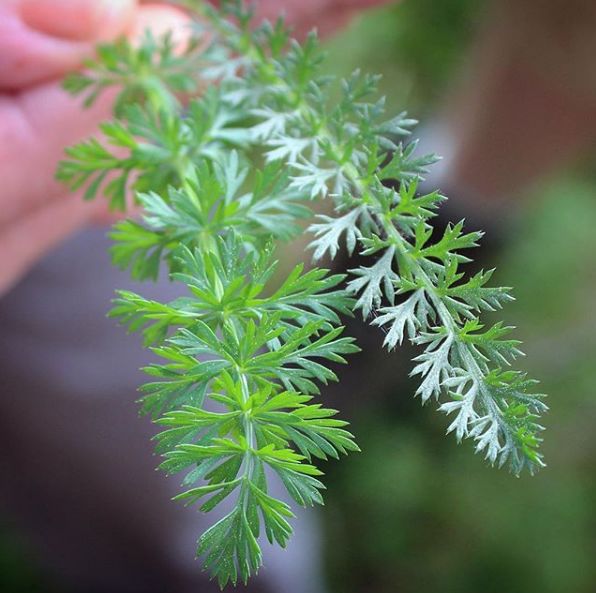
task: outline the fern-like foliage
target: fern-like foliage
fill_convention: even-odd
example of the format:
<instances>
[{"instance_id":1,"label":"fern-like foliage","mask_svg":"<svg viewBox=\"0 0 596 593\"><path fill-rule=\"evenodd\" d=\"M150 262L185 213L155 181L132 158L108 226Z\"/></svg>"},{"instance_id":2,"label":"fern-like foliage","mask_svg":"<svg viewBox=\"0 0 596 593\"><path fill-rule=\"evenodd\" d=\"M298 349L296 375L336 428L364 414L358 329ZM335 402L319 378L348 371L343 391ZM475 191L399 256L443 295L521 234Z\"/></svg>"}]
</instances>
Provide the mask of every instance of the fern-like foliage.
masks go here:
<instances>
[{"instance_id":1,"label":"fern-like foliage","mask_svg":"<svg viewBox=\"0 0 596 593\"><path fill-rule=\"evenodd\" d=\"M342 337L341 317L357 311L385 332L384 346L392 350L406 338L421 348L412 372L422 380L417 392L423 403L433 400L452 418L448 428L458 439L471 438L490 463L507 464L515 474L542 466L538 417L547 407L533 391L535 382L509 366L522 352L504 324L484 325L479 316L512 300L508 289L489 286L491 271L465 277L468 249L475 247L482 233L465 233L461 223L447 227L441 239L432 241L430 222L444 198L438 193L421 195L416 188L435 155L418 156L415 142L404 142L415 122L402 114L388 119L376 90L377 77L356 73L336 85L319 71L323 57L313 34L301 45L292 40L282 22L254 27L241 2L227 2L221 10L195 2L196 37L183 54L175 53L170 36L157 40L149 35L136 49L123 40L101 49L84 74L76 74L65 83L71 92L84 94L88 104L107 86L120 86L114 121L102 125L102 139L92 139L70 148L57 176L73 189L84 187L86 198L106 195L114 208L123 209L131 192L143 208L142 218L119 221L112 230L114 264L140 279L155 279L164 265L171 280L187 287L187 295L165 304L121 290L110 313L132 331L142 331L146 345L163 361L145 368L152 380L142 387L142 407L165 430L156 438L166 472L187 471L179 499L210 512L227 498L231 509L199 539L198 552L221 585L247 579L261 565L260 534L284 546L291 533L289 505L271 496L267 483L275 473L298 505L320 504L322 485L314 461L358 449L334 411L312 402L321 385L337 379L327 365L357 350L351 338ZM318 269L295 268L279 287L271 288L273 246L299 234L311 216L310 201L324 198L333 202L334 216L319 216L310 226L314 259L334 258L342 247L370 258L370 264L349 271L350 279ZM204 88L204 92L183 106L176 94Z\"/></svg>"}]
</instances>

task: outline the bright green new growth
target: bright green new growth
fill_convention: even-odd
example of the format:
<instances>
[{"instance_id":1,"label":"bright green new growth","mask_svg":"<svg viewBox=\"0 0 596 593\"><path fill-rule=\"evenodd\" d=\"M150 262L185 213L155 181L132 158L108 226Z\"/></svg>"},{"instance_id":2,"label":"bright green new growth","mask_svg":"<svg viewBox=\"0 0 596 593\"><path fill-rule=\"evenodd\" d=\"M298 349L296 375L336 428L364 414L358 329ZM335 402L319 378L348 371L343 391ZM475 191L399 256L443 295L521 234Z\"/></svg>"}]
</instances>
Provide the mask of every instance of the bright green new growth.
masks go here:
<instances>
[{"instance_id":1,"label":"bright green new growth","mask_svg":"<svg viewBox=\"0 0 596 593\"><path fill-rule=\"evenodd\" d=\"M478 317L512 299L507 289L487 287L491 271L465 278L462 267L469 260L461 251L476 246L480 233L463 234L462 223L447 228L440 240L432 243L430 221L444 198L437 193L418 195L417 183L435 156L416 157L415 145L398 142L415 122L402 115L387 120L381 99L375 98L376 78L356 73L336 88L320 72L321 54L313 34L302 47L289 39L282 23L251 28L249 14L235 1L219 12L201 4L194 7L202 19L196 33L211 32L208 47L193 43L182 57L174 55L169 37L158 41L148 36L138 50L123 41L102 48L88 73L71 76L66 87L93 100L106 86L122 85L114 121L102 125L103 138L71 147L57 175L73 189L85 186L87 199L103 192L121 210L131 189L144 209L142 221L126 220L114 226L113 262L139 279L156 278L163 263L172 280L187 286L188 294L169 303L152 302L134 293L120 291L111 314L134 331L143 330L145 342L165 362L145 368L153 381L142 387L144 408L165 430L158 437L158 450L166 457L161 467L169 472L188 471L180 499L210 512L227 497L233 508L200 537L198 552L221 585L248 578L261 565L260 533L283 546L291 533L289 505L268 493L267 480L276 473L296 504L322 503L320 473L312 461L358 449L343 422L332 417L337 413L312 402L321 385L337 378L324 362L344 362L344 355L357 351L352 339L341 337L340 317L356 309L385 331L384 345L393 350L405 337L422 348L413 372L422 379L417 392L423 402L441 399L440 409L453 417L447 432L472 439L491 463L508 464L515 474L542 466L537 416L547 408L539 396L528 393L535 383L508 366L522 352L501 323L485 328ZM270 257L274 242L294 238L310 216L309 201L321 198L333 200L336 216L322 216L309 227L315 259L337 255L341 244L371 258L371 264L351 271L351 279L344 286L344 276L298 266L277 290L265 290L275 266ZM174 94L207 88L184 108Z\"/></svg>"}]
</instances>

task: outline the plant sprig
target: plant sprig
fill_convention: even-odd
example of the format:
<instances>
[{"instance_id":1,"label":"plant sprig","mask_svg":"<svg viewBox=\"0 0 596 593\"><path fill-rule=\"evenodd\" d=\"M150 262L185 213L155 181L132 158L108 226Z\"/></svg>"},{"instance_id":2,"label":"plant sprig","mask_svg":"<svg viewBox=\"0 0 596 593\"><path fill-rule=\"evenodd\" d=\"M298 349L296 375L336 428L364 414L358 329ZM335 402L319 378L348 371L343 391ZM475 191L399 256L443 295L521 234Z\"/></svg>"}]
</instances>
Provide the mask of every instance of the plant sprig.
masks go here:
<instances>
[{"instance_id":1,"label":"plant sprig","mask_svg":"<svg viewBox=\"0 0 596 593\"><path fill-rule=\"evenodd\" d=\"M440 401L439 409L453 417L448 428L459 440L471 437L490 463L507 464L515 474L541 467L539 415L547 409L540 396L532 393L535 382L509 366L522 351L501 322L487 328L479 316L512 300L508 289L488 286L492 271L465 276L466 250L475 247L482 233L464 233L463 223L448 226L439 240L431 240L431 221L444 198L438 192L420 195L417 185L436 156L416 154L416 142L404 142L415 122L403 114L388 119L376 90L377 77L356 73L336 85L320 72L323 58L314 33L301 45L292 40L282 22L255 27L241 2L227 2L221 10L192 2L199 19L193 40L182 55L175 52L170 35L158 41L150 36L136 49L123 40L102 49L87 71L68 80L66 88L92 102L108 85L120 86L114 121L102 125L103 140L93 139L70 148L57 176L74 189L84 187L87 199L106 194L114 208L123 209L131 191L143 208L142 220L126 219L113 227L113 262L139 279L156 278L164 265L171 280L186 286L188 294L169 303L152 302L132 292L120 291L111 314L133 331L142 331L145 343L164 361L145 368L153 380L141 388L143 407L164 430L156 439L166 472L188 471L180 499L210 513L225 499L232 500L231 509L199 539L198 552L221 585L247 579L261 565L260 534L284 546L291 533L289 505L269 494L268 481L274 472L297 505L322 504L320 474L315 461L358 449L344 422L334 418L336 412L313 402L321 384L338 379L328 365L358 350L351 338L342 337L341 317L358 310L385 332L384 345L392 350L406 338L421 348L413 372L422 379L417 392L423 402ZM314 259L334 258L342 247L370 258L372 263L349 271L350 277L297 266L277 289L267 289L275 266L271 256L275 244L295 237L311 217L310 200L331 199L335 214L310 223ZM201 88L206 91L183 106L177 94ZM208 29L208 42L200 37Z\"/></svg>"}]
</instances>

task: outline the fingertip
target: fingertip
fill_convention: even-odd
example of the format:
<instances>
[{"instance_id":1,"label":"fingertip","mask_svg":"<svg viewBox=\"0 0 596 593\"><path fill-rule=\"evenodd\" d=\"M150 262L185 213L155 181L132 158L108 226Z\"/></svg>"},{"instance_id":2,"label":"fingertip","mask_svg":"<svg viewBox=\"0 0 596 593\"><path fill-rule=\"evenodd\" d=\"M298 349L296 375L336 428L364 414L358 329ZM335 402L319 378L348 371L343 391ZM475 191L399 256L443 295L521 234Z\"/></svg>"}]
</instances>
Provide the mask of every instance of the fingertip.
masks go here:
<instances>
[{"instance_id":1,"label":"fingertip","mask_svg":"<svg viewBox=\"0 0 596 593\"><path fill-rule=\"evenodd\" d=\"M161 36L169 32L172 34L174 43L178 43L182 44L190 38L190 20L187 14L179 9L161 4L142 4L136 12L135 17L128 30L129 35L133 39L137 39L141 38L145 31L149 30L157 37Z\"/></svg>"},{"instance_id":2,"label":"fingertip","mask_svg":"<svg viewBox=\"0 0 596 593\"><path fill-rule=\"evenodd\" d=\"M96 33L96 40L103 41L113 39L127 32L134 21L137 10L137 0L102 0L103 8L103 13L101 17L101 23Z\"/></svg>"},{"instance_id":3,"label":"fingertip","mask_svg":"<svg viewBox=\"0 0 596 593\"><path fill-rule=\"evenodd\" d=\"M136 0L21 0L19 6L20 16L24 24L31 29L49 36L67 40L92 42L114 38L125 31L132 22L136 5Z\"/></svg>"},{"instance_id":4,"label":"fingertip","mask_svg":"<svg viewBox=\"0 0 596 593\"><path fill-rule=\"evenodd\" d=\"M19 90L46 81L61 77L64 73L79 67L84 59L93 55L94 47L98 41L107 41L127 32L134 20L137 4L136 0L11 0L7 6L0 1L0 89Z\"/></svg>"}]
</instances>

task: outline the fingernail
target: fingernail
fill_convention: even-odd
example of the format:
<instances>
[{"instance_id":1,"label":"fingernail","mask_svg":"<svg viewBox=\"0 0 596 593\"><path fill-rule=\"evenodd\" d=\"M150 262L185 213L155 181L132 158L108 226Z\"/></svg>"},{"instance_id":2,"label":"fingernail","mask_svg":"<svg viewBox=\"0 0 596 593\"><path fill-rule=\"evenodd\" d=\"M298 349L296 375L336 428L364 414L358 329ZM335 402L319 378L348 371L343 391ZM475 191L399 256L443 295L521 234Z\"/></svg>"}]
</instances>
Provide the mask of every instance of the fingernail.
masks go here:
<instances>
[{"instance_id":1,"label":"fingernail","mask_svg":"<svg viewBox=\"0 0 596 593\"><path fill-rule=\"evenodd\" d=\"M22 21L30 28L51 36L78 41L94 41L111 38L123 32L131 21L135 5L135 0L21 0L20 11Z\"/></svg>"}]
</instances>

